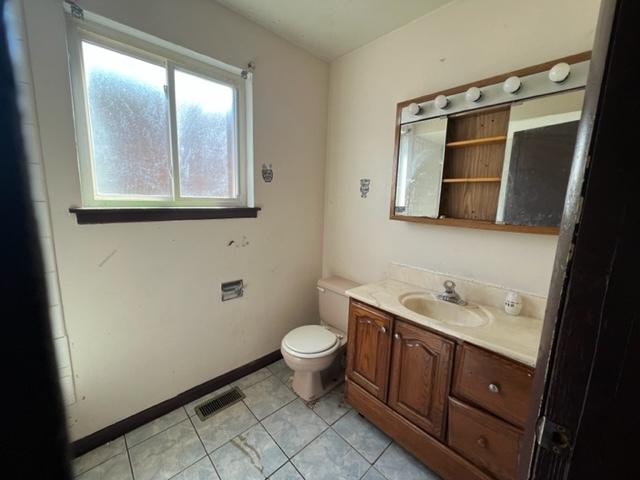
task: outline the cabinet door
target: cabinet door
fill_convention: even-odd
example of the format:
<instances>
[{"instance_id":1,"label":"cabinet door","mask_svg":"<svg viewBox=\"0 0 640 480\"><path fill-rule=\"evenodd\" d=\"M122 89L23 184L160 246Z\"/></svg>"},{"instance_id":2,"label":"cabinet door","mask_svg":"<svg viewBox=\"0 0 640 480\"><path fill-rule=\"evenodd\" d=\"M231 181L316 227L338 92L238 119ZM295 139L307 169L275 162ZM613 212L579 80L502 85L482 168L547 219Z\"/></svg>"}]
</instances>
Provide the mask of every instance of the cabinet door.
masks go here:
<instances>
[{"instance_id":1,"label":"cabinet door","mask_svg":"<svg viewBox=\"0 0 640 480\"><path fill-rule=\"evenodd\" d=\"M347 374L354 382L382 401L386 401L390 349L391 345L390 338L392 319L390 315L368 306L352 301L350 305L347 357Z\"/></svg>"},{"instance_id":2,"label":"cabinet door","mask_svg":"<svg viewBox=\"0 0 640 480\"><path fill-rule=\"evenodd\" d=\"M440 336L396 319L393 341L389 395L388 403L390 407L427 432L438 438L444 438L444 421L451 375L454 346L452 342Z\"/></svg>"}]
</instances>

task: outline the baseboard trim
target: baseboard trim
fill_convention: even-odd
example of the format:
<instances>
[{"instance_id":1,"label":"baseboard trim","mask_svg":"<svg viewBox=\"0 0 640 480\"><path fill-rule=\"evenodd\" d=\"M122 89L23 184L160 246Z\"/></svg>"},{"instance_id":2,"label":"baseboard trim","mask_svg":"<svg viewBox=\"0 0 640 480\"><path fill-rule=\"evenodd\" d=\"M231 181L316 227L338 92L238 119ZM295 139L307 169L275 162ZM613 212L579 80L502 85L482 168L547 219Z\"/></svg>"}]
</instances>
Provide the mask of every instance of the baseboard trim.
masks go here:
<instances>
[{"instance_id":1,"label":"baseboard trim","mask_svg":"<svg viewBox=\"0 0 640 480\"><path fill-rule=\"evenodd\" d=\"M282 358L281 352L277 350L237 368L179 394L172 398L155 405L75 441L70 444L70 449L73 457L77 457L121 436L130 431L168 413L185 404L190 402L260 369Z\"/></svg>"}]
</instances>

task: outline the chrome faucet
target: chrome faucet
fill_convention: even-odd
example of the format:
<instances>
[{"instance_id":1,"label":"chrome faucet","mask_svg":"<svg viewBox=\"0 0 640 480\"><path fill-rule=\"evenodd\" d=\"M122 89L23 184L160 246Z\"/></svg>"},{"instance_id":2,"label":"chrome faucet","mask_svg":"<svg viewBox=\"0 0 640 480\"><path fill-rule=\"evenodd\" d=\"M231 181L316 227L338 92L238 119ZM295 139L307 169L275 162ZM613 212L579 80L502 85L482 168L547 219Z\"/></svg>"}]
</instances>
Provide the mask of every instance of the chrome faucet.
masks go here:
<instances>
[{"instance_id":1,"label":"chrome faucet","mask_svg":"<svg viewBox=\"0 0 640 480\"><path fill-rule=\"evenodd\" d=\"M437 298L441 300L463 306L467 305L467 302L463 300L460 296L455 290L455 284L452 280L448 280L444 282L445 292L437 295Z\"/></svg>"}]
</instances>

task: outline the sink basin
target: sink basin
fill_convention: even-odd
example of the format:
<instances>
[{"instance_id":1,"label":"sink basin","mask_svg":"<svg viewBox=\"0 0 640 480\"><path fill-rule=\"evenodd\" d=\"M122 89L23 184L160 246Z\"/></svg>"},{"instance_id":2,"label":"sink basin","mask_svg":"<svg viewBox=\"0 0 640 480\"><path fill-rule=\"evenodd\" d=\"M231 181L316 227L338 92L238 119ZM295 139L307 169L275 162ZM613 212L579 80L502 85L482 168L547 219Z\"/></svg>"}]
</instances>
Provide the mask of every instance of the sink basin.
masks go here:
<instances>
[{"instance_id":1,"label":"sink basin","mask_svg":"<svg viewBox=\"0 0 640 480\"><path fill-rule=\"evenodd\" d=\"M462 306L446 302L438 299L431 295L422 293L409 293L399 297L400 303L406 308L418 314L443 323L453 325L465 327L479 327L487 324L490 319L490 313L478 305L472 305Z\"/></svg>"}]
</instances>

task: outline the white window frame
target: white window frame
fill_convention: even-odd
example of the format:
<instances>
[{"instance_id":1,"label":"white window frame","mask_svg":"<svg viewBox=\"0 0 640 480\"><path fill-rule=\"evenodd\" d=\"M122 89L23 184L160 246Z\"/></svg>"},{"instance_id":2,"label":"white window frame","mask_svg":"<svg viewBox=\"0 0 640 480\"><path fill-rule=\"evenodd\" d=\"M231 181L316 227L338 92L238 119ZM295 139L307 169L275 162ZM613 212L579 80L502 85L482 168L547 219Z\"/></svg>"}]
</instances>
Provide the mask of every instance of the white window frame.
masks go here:
<instances>
[{"instance_id":1,"label":"white window frame","mask_svg":"<svg viewBox=\"0 0 640 480\"><path fill-rule=\"evenodd\" d=\"M252 97L252 73L226 64L152 36L148 35L84 10L82 19L67 14L67 42L72 93L80 185L83 207L200 207L221 208L253 207ZM82 50L82 41L87 42L164 67L167 73L167 110L170 142L169 148L173 180L172 197L98 197L96 193L89 124L90 120L88 110ZM235 180L236 196L232 198L205 198L181 197L175 100L175 70L182 71L229 86L234 89L236 171ZM70 6L65 2L65 10L70 14Z\"/></svg>"}]
</instances>

